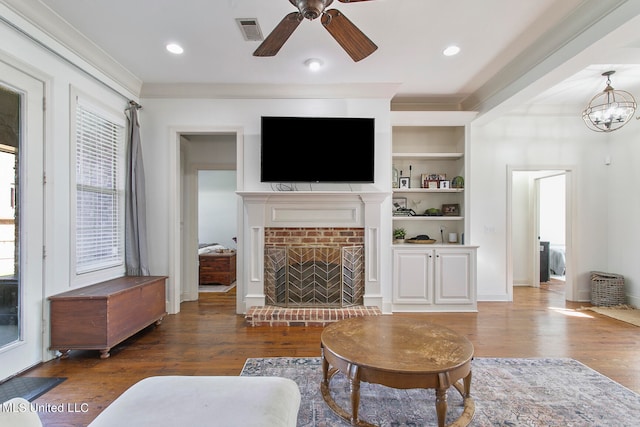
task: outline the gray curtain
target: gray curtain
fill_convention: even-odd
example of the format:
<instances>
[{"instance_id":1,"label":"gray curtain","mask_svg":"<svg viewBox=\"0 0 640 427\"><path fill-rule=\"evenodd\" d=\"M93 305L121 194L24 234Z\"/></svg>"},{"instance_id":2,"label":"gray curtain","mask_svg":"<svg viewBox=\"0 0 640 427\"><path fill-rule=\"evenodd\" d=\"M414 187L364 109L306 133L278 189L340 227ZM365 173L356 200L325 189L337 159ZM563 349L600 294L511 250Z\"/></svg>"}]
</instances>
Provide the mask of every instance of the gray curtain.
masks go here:
<instances>
[{"instance_id":1,"label":"gray curtain","mask_svg":"<svg viewBox=\"0 0 640 427\"><path fill-rule=\"evenodd\" d=\"M137 110L139 106L131 102L132 107L128 109L128 116L129 128L127 146L127 167L125 197L125 255L126 275L131 276L146 276L150 275L148 263L146 216L145 180Z\"/></svg>"}]
</instances>

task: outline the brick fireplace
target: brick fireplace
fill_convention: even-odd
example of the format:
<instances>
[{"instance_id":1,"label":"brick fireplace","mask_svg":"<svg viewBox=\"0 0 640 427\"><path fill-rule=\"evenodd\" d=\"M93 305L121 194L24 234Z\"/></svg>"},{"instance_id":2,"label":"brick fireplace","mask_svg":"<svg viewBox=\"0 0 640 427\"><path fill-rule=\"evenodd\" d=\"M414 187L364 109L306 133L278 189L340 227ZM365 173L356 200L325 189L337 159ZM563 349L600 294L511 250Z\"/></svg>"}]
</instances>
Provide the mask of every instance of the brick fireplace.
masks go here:
<instances>
[{"instance_id":1,"label":"brick fireplace","mask_svg":"<svg viewBox=\"0 0 640 427\"><path fill-rule=\"evenodd\" d=\"M356 315L381 314L382 298L379 279L380 273L380 239L381 203L388 194L376 192L241 192L244 204L244 230L248 231L243 238L245 253L243 268L248 273L243 280L247 283L244 293L247 321L253 325L266 324L320 324ZM295 284L287 290L283 287L284 275L293 271L293 276L299 276L310 283Z\"/></svg>"}]
</instances>

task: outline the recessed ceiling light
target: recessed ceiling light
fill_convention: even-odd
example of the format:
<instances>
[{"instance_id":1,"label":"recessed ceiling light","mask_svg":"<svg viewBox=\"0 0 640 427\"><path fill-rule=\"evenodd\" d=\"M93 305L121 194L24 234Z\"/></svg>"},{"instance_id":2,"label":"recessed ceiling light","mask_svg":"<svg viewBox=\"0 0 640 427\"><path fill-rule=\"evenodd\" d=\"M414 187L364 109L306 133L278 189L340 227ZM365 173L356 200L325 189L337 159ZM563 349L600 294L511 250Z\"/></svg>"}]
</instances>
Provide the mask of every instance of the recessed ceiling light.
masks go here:
<instances>
[{"instance_id":1,"label":"recessed ceiling light","mask_svg":"<svg viewBox=\"0 0 640 427\"><path fill-rule=\"evenodd\" d=\"M309 58L311 59L307 59L304 63L311 71L317 71L321 68L323 64L322 60L315 58Z\"/></svg>"},{"instance_id":2,"label":"recessed ceiling light","mask_svg":"<svg viewBox=\"0 0 640 427\"><path fill-rule=\"evenodd\" d=\"M446 56L453 56L459 53L461 48L455 45L451 45L444 49L443 54Z\"/></svg>"},{"instance_id":3,"label":"recessed ceiling light","mask_svg":"<svg viewBox=\"0 0 640 427\"><path fill-rule=\"evenodd\" d=\"M184 49L179 45L175 43L169 43L171 44L167 44L166 48L170 53L177 54L182 54L184 51Z\"/></svg>"}]
</instances>

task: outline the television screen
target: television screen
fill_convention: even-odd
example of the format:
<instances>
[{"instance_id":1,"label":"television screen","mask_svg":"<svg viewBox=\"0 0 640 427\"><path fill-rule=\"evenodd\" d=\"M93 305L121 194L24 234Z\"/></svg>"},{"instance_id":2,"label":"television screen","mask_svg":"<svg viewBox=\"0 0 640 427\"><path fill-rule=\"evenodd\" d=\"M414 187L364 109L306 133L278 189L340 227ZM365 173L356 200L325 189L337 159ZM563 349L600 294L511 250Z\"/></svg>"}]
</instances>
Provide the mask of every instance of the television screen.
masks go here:
<instances>
[{"instance_id":1,"label":"television screen","mask_svg":"<svg viewBox=\"0 0 640 427\"><path fill-rule=\"evenodd\" d=\"M262 117L261 123L261 182L292 183L296 182L339 183L374 183L374 118L286 117Z\"/></svg>"}]
</instances>

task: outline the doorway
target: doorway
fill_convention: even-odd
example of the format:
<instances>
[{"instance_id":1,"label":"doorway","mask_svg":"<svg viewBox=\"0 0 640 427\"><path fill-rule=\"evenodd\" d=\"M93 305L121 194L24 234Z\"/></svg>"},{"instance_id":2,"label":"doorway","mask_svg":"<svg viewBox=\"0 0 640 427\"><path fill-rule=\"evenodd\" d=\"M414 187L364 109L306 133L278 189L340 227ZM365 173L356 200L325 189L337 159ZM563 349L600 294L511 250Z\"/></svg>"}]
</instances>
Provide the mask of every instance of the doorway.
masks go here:
<instances>
[{"instance_id":1,"label":"doorway","mask_svg":"<svg viewBox=\"0 0 640 427\"><path fill-rule=\"evenodd\" d=\"M560 250L563 260L555 259L554 267L558 270L557 275L565 280L563 288L566 300L572 300L575 293L571 267L571 255L573 204L573 171L571 167L510 167L508 169L508 211L507 215L508 227L507 239L508 253L508 286L510 298L513 298L513 286L540 286L541 272L541 250L549 251L542 256L548 256L551 263L550 249L554 248L554 257ZM560 189L560 181L565 185Z\"/></svg>"},{"instance_id":2,"label":"doorway","mask_svg":"<svg viewBox=\"0 0 640 427\"><path fill-rule=\"evenodd\" d=\"M201 245L215 243L228 249L237 249L235 239L239 236L238 218L239 214L238 198L235 193L239 182L237 169L238 147L238 132L189 133L184 131L180 136L180 212L180 274L181 280L180 301L198 300L199 288L199 254ZM219 225L222 220L227 221L222 228L211 227L212 222Z\"/></svg>"},{"instance_id":3,"label":"doorway","mask_svg":"<svg viewBox=\"0 0 640 427\"><path fill-rule=\"evenodd\" d=\"M236 185L236 171L225 169L200 169L197 174L198 245L199 251L199 292L206 292L227 291L234 286L237 268L237 256L232 256L237 248L237 235L238 221Z\"/></svg>"},{"instance_id":4,"label":"doorway","mask_svg":"<svg viewBox=\"0 0 640 427\"><path fill-rule=\"evenodd\" d=\"M44 170L43 109L43 83L0 61L0 374L0 381L43 361L43 297L44 193L42 178Z\"/></svg>"},{"instance_id":5,"label":"doorway","mask_svg":"<svg viewBox=\"0 0 640 427\"><path fill-rule=\"evenodd\" d=\"M539 250L538 265L539 274L534 276L538 279L533 285L549 290L564 292L566 265L566 176L564 172L551 171L535 179L535 193L537 209L535 216L537 220L534 224L537 228Z\"/></svg>"}]
</instances>

